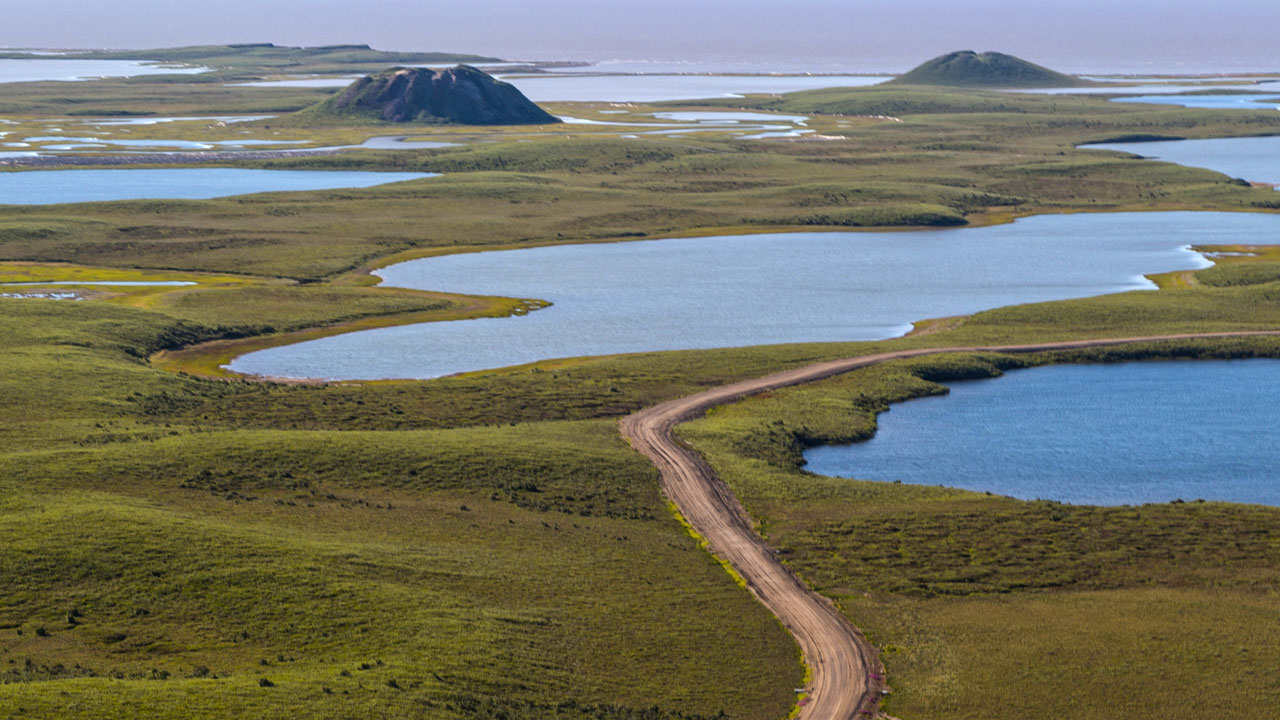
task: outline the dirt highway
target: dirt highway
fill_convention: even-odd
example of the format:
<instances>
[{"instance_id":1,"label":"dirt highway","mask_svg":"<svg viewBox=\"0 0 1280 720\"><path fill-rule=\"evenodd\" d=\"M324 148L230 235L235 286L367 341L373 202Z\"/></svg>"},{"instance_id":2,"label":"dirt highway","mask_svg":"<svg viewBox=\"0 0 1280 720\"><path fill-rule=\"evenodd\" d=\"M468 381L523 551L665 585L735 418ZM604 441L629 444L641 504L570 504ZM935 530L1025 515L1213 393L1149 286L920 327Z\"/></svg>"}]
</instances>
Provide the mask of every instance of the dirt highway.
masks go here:
<instances>
[{"instance_id":1,"label":"dirt highway","mask_svg":"<svg viewBox=\"0 0 1280 720\"><path fill-rule=\"evenodd\" d=\"M734 568L760 602L778 617L795 638L811 673L807 702L796 716L801 720L842 720L877 714L884 674L875 651L856 628L828 600L812 590L775 557L775 553L754 530L751 520L728 486L719 479L698 453L684 447L672 436L675 425L703 415L708 409L757 393L816 380L889 361L936 354L978 352L1023 353L1080 349L1150 342L1280 335L1280 330L1116 338L1006 346L953 347L906 350L823 362L721 387L644 409L621 420L620 429L635 449L650 458L660 471L663 491L695 531L705 539L711 552Z\"/></svg>"}]
</instances>

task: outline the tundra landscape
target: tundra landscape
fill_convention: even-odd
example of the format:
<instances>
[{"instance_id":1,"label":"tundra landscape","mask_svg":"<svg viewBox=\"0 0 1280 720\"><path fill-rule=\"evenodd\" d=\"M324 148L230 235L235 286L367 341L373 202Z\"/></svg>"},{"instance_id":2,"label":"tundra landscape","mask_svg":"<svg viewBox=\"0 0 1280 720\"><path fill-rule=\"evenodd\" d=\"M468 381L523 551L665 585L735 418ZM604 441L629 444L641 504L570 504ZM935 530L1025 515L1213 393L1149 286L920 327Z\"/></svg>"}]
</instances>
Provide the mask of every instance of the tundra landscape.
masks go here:
<instances>
[{"instance_id":1,"label":"tundra landscape","mask_svg":"<svg viewBox=\"0 0 1280 720\"><path fill-rule=\"evenodd\" d=\"M1280 71L1069 73L1003 52L948 51L897 71L654 71L560 58L257 42L134 49L0 51L0 669L0 718L475 718L585 720L932 718L1267 718L1280 710L1280 532L1275 385L1280 369ZM1003 405L967 395L1061 366L1099 371ZM995 439L960 452L967 432L1002 419L1048 453L1027 459ZM934 408L944 429L925 454L912 408ZM1174 405L1175 372L1189 367L1207 399ZM1101 375L1141 367L1124 407ZM1166 447L1156 440L1220 406L1213 422ZM872 441L900 448L873 471L860 454ZM813 451L837 453L841 477L810 471ZM959 422L961 394L979 408Z\"/></svg>"}]
</instances>

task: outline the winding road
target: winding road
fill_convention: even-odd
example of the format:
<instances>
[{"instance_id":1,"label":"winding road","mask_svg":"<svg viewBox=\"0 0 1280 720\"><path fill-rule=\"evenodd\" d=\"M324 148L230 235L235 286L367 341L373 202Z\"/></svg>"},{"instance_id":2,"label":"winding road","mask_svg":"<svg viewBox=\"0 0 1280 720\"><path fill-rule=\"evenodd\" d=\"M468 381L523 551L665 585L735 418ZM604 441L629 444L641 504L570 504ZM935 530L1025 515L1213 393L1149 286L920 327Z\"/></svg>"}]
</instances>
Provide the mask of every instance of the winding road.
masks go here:
<instances>
[{"instance_id":1,"label":"winding road","mask_svg":"<svg viewBox=\"0 0 1280 720\"><path fill-rule=\"evenodd\" d=\"M807 701L798 714L798 720L842 720L877 714L884 674L876 652L852 623L828 600L806 586L798 576L777 559L774 552L754 530L752 521L733 493L698 454L679 443L673 435L674 426L702 415L709 409L764 391L810 382L881 363L926 355L981 352L1024 353L1081 349L1150 342L1269 336L1280 336L1280 331L1244 331L1234 332L1164 335L1002 346L947 347L906 350L822 362L713 389L644 409L621 420L620 430L634 448L651 459L660 471L663 490L693 529L706 540L709 551L732 566L760 602L774 614L793 635L810 670Z\"/></svg>"}]
</instances>

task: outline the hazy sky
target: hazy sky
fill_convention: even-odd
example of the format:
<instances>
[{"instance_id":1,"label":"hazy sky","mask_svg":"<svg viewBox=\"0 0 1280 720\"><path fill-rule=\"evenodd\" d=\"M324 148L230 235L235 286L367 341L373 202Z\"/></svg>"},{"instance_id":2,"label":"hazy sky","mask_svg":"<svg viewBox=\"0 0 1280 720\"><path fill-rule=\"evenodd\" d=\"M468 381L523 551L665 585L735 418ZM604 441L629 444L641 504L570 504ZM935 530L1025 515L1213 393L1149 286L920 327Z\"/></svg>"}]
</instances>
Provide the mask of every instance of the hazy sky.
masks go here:
<instances>
[{"instance_id":1,"label":"hazy sky","mask_svg":"<svg viewBox=\"0 0 1280 720\"><path fill-rule=\"evenodd\" d=\"M207 0L43 0L36 2L1 1L5 7L0 45L14 47L153 47L203 43L272 42L279 44L368 43L383 49L459 51L523 59L731 60L798 61L865 70L903 70L923 59L955 49L1002 50L1068 71L1280 70L1280 3L1276 0L771 0Z\"/></svg>"}]
</instances>

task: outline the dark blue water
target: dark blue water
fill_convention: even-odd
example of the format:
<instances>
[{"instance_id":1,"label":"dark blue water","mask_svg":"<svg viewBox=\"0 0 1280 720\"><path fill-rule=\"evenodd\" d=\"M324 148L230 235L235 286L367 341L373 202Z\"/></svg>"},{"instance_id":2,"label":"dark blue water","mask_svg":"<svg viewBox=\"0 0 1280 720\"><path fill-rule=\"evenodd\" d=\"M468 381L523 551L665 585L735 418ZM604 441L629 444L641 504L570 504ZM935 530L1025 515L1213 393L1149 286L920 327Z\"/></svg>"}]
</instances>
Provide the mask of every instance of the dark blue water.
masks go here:
<instances>
[{"instance_id":1,"label":"dark blue water","mask_svg":"<svg viewBox=\"0 0 1280 720\"><path fill-rule=\"evenodd\" d=\"M938 484L1028 499L1050 499L1079 504L1117 505L1199 499L1280 505L1280 360L1143 362L1114 365L1062 365L1014 371L1001 378L951 383L951 394L908 401L879 416L879 431L871 440L853 445L816 447L807 452L808 470L825 475L922 484Z\"/></svg>"},{"instance_id":2,"label":"dark blue water","mask_svg":"<svg viewBox=\"0 0 1280 720\"><path fill-rule=\"evenodd\" d=\"M144 199L202 199L265 192L362 188L402 181L432 177L431 173L342 171L304 171L215 168L187 168L183 169L115 169L0 172L0 204L49 204Z\"/></svg>"}]
</instances>

